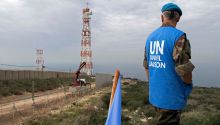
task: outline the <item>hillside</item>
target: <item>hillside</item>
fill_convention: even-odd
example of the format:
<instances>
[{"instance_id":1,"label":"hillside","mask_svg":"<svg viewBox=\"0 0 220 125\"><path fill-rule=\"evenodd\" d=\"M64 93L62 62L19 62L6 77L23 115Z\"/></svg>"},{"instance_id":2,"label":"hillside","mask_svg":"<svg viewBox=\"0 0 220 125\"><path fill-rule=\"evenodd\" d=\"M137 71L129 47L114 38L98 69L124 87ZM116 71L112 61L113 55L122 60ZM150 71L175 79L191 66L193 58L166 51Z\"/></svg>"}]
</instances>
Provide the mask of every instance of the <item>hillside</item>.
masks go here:
<instances>
[{"instance_id":1,"label":"hillside","mask_svg":"<svg viewBox=\"0 0 220 125\"><path fill-rule=\"evenodd\" d=\"M101 90L93 93L92 95L86 96L81 99L77 101L72 103L71 107L59 111L55 113L50 113L40 117L30 120L25 123L28 125L88 125L104 125L107 115L109 101L111 88L107 86L107 88ZM187 107L183 110L181 118L181 125L219 125L220 121L220 88L213 88L195 87L189 99ZM128 84L125 81L122 85L122 125L155 125L155 121L156 121L155 117L156 115L153 107L149 103L147 99L147 85L145 82L139 81L136 84L134 81Z\"/></svg>"}]
</instances>

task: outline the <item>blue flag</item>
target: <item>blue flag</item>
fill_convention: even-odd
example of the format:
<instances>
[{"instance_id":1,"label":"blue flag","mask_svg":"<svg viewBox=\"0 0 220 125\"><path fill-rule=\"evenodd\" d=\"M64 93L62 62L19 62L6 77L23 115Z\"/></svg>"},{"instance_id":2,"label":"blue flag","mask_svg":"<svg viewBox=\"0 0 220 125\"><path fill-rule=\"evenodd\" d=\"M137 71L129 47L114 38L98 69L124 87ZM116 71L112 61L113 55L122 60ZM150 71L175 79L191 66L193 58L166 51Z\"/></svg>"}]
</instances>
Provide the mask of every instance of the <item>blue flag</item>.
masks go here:
<instances>
[{"instance_id":1,"label":"blue flag","mask_svg":"<svg viewBox=\"0 0 220 125\"><path fill-rule=\"evenodd\" d=\"M105 125L121 125L121 76L119 76L119 77L116 90L114 96L113 101L109 108L108 115Z\"/></svg>"}]
</instances>

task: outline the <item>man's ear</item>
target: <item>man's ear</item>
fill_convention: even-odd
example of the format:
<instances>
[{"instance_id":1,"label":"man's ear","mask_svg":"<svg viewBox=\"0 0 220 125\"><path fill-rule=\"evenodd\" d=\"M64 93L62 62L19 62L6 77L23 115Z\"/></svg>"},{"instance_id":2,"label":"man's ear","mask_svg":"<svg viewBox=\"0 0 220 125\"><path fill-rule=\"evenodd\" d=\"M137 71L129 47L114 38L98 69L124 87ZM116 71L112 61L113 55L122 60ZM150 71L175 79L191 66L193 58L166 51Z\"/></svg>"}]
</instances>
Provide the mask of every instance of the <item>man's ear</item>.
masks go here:
<instances>
[{"instance_id":1,"label":"man's ear","mask_svg":"<svg viewBox=\"0 0 220 125\"><path fill-rule=\"evenodd\" d=\"M162 13L161 16L161 21L164 22L164 18Z\"/></svg>"},{"instance_id":2,"label":"man's ear","mask_svg":"<svg viewBox=\"0 0 220 125\"><path fill-rule=\"evenodd\" d=\"M177 20L178 23L180 19L180 16Z\"/></svg>"}]
</instances>

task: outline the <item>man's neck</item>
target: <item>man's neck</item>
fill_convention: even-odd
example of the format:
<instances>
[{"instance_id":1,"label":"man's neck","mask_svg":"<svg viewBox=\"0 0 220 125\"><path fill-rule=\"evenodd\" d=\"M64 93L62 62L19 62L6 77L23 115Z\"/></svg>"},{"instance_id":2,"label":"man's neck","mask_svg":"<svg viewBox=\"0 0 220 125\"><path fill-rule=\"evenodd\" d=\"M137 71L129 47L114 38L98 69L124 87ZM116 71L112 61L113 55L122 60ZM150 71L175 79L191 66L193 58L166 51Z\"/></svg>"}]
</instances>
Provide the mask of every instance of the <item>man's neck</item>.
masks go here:
<instances>
[{"instance_id":1,"label":"man's neck","mask_svg":"<svg viewBox=\"0 0 220 125\"><path fill-rule=\"evenodd\" d=\"M176 24L169 22L163 22L162 24L163 28L165 26L170 26L175 28L176 26Z\"/></svg>"}]
</instances>

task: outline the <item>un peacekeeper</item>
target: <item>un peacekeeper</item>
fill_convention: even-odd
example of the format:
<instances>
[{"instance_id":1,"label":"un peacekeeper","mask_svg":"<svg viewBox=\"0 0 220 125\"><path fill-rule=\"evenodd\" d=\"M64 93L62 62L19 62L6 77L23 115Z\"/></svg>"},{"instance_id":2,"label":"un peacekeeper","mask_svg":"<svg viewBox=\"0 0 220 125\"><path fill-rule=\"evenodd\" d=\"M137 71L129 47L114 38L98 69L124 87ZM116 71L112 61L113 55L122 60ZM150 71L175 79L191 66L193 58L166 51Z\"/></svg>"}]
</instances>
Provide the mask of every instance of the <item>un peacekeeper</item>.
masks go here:
<instances>
[{"instance_id":1,"label":"un peacekeeper","mask_svg":"<svg viewBox=\"0 0 220 125\"><path fill-rule=\"evenodd\" d=\"M143 64L145 68L147 77L149 81L149 101L155 108L158 116L158 120L157 125L180 125L180 115L181 111L186 105L188 96L190 95L192 88L192 72L195 66L190 62L191 56L191 50L190 43L186 36L186 33L176 28L176 26L179 21L182 14L182 10L176 4L172 3L167 3L162 7L161 12L162 10L161 18L162 22L162 26L157 29L150 34L146 41L144 61Z\"/></svg>"}]
</instances>

